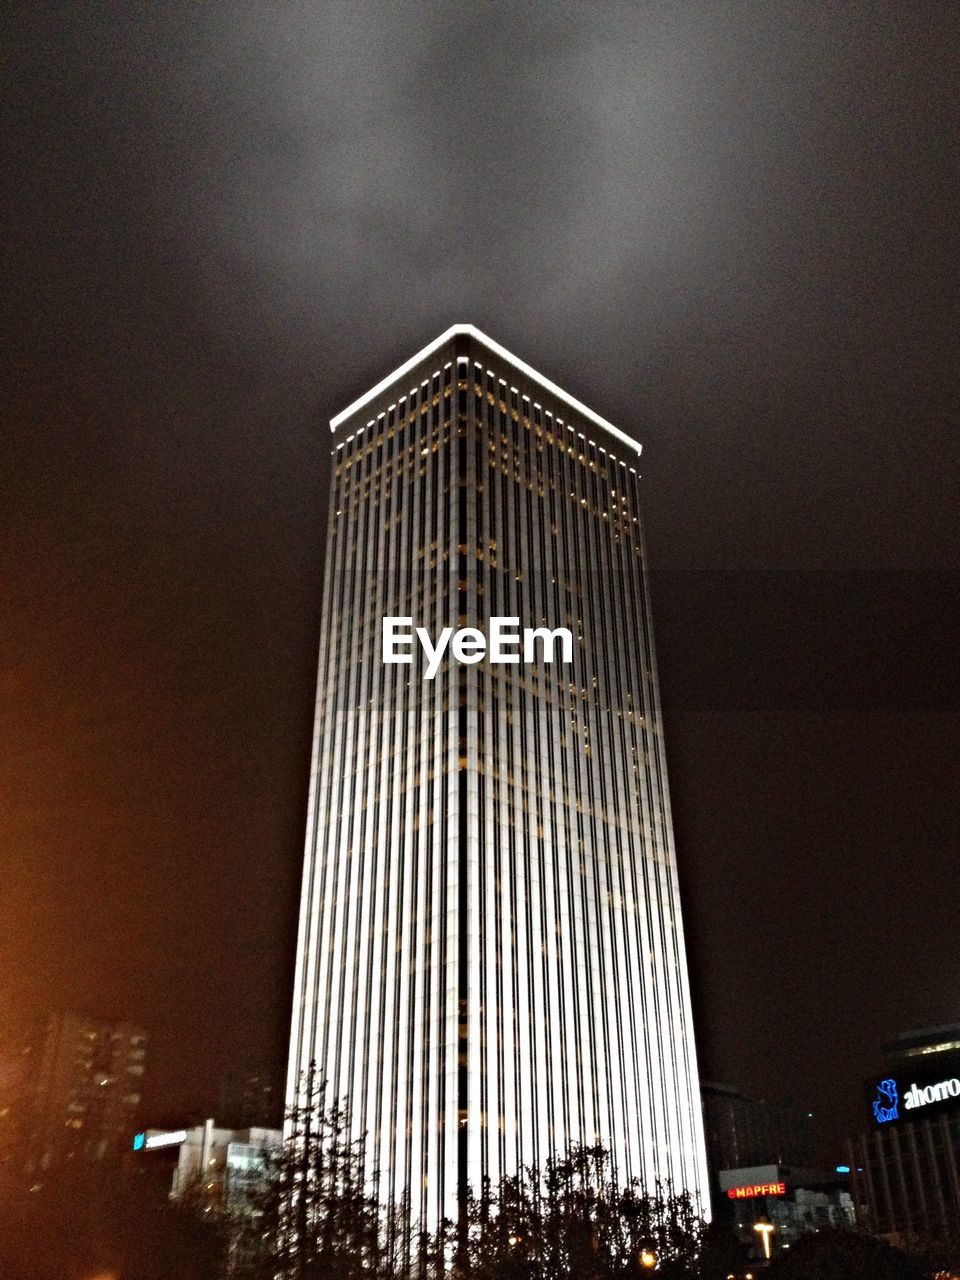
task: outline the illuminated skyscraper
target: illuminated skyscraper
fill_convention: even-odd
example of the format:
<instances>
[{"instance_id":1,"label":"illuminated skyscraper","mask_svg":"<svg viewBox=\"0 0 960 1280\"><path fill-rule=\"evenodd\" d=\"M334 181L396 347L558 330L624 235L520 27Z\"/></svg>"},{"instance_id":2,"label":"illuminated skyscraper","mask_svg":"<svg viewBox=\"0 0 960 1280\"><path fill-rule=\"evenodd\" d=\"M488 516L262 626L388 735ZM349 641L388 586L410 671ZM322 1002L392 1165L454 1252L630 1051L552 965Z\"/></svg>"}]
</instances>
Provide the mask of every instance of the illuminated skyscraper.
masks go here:
<instances>
[{"instance_id":1,"label":"illuminated skyscraper","mask_svg":"<svg viewBox=\"0 0 960 1280\"><path fill-rule=\"evenodd\" d=\"M621 1178L667 1179L708 1201L698 1080L639 514L638 444L473 328L457 324L332 420L334 450L312 773L294 999L288 1101L294 1103L311 1060L332 1101L346 1100L354 1132L365 1134L384 1200L410 1189L414 1217L455 1219L465 1190L578 1143L607 1145ZM443 626L487 628L490 617L514 617L521 627L569 628L574 640L572 664L461 664L447 654L433 681L417 651L410 666L382 661L382 619L408 617L436 637Z\"/></svg>"}]
</instances>

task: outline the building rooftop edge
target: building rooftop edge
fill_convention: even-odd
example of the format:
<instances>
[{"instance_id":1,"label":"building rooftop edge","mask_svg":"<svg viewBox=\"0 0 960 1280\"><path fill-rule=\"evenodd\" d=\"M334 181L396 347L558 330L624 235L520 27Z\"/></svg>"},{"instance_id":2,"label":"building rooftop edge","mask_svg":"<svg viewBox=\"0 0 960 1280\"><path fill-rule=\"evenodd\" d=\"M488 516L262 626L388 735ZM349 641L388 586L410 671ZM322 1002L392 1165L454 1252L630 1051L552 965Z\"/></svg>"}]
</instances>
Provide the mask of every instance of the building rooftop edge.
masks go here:
<instances>
[{"instance_id":1,"label":"building rooftop edge","mask_svg":"<svg viewBox=\"0 0 960 1280\"><path fill-rule=\"evenodd\" d=\"M526 375L535 379L552 395L562 400L577 412L640 454L642 448L641 444L606 420L472 325L468 324L454 324L330 420L330 430L334 433L343 422L373 400L432 353L456 336L463 335L473 338Z\"/></svg>"},{"instance_id":2,"label":"building rooftop edge","mask_svg":"<svg viewBox=\"0 0 960 1280\"><path fill-rule=\"evenodd\" d=\"M920 1038L928 1039L934 1037L945 1035L955 1035L960 1034L960 1023L952 1023L942 1025L919 1028L898 1033L894 1040L888 1043L893 1044L898 1044Z\"/></svg>"}]
</instances>

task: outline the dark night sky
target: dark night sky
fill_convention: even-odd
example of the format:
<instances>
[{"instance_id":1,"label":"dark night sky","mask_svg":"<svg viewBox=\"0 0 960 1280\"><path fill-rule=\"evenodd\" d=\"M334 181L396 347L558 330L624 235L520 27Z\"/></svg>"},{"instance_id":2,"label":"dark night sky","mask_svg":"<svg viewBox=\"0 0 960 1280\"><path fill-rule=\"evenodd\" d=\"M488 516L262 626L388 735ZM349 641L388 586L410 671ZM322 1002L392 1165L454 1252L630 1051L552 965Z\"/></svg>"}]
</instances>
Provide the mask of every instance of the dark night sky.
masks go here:
<instances>
[{"instance_id":1,"label":"dark night sky","mask_svg":"<svg viewBox=\"0 0 960 1280\"><path fill-rule=\"evenodd\" d=\"M283 4L28 4L9 7L4 57L4 424L0 502L0 994L12 1018L67 1006L144 1021L152 1035L146 1121L213 1108L222 1072L284 1056L319 625L330 415L456 319L474 323L643 441L647 524L664 707L704 1075L768 1096L798 1095L818 1114L821 1139L839 1139L859 1118L859 1078L898 1029L960 1019L957 607L960 594L957 419L957 8L951 5Z\"/></svg>"}]
</instances>

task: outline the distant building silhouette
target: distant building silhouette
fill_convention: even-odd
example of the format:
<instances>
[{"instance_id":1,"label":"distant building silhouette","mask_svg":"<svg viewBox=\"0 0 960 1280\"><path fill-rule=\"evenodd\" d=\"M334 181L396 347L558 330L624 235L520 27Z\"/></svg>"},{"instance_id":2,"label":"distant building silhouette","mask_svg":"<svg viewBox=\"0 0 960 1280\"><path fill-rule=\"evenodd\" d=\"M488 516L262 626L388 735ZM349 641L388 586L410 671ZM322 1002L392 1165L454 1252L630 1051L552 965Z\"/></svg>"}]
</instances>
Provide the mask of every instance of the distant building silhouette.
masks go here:
<instances>
[{"instance_id":1,"label":"distant building silhouette","mask_svg":"<svg viewBox=\"0 0 960 1280\"><path fill-rule=\"evenodd\" d=\"M124 1022L106 1023L68 1012L49 1015L36 1080L28 1129L26 1165L33 1174L70 1161L98 1162L118 1154L129 1144L141 1095L146 1053L146 1032L139 1026Z\"/></svg>"},{"instance_id":2,"label":"distant building silhouette","mask_svg":"<svg viewBox=\"0 0 960 1280\"><path fill-rule=\"evenodd\" d=\"M0 1168L22 1168L32 1111L33 1093L42 1046L42 1027L22 1027L6 1008L0 1006L0 1117Z\"/></svg>"},{"instance_id":3,"label":"distant building silhouette","mask_svg":"<svg viewBox=\"0 0 960 1280\"><path fill-rule=\"evenodd\" d=\"M235 1128L276 1128L282 1123L284 1108L283 1088L278 1076L267 1069L239 1075L228 1075L222 1082L220 1093L220 1114Z\"/></svg>"},{"instance_id":4,"label":"distant building silhouette","mask_svg":"<svg viewBox=\"0 0 960 1280\"><path fill-rule=\"evenodd\" d=\"M810 1168L813 1164L811 1114L792 1100L770 1102L747 1097L732 1086L704 1082L701 1086L705 1133L711 1178L715 1191L717 1174L720 1170L776 1164Z\"/></svg>"}]
</instances>

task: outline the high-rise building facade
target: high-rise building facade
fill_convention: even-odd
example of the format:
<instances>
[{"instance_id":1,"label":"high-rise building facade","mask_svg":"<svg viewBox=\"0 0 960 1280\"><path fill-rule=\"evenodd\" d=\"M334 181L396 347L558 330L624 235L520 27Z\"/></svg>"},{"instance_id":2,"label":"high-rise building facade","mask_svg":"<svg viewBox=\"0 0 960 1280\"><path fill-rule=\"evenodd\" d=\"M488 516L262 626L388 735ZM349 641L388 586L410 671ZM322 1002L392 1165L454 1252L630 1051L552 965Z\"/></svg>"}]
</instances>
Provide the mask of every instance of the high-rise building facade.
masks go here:
<instances>
[{"instance_id":1,"label":"high-rise building facade","mask_svg":"<svg viewBox=\"0 0 960 1280\"><path fill-rule=\"evenodd\" d=\"M386 1201L408 1192L414 1219L457 1218L466 1190L581 1143L608 1147L620 1178L663 1179L708 1201L701 1109L640 522L637 443L470 326L456 325L332 420L333 464L312 770L293 1013L288 1102L301 1102L311 1062L329 1101L345 1101ZM448 645L434 679L414 639L405 664L384 662L384 618L425 628L435 644L443 627L489 629L491 618L513 618L519 628L568 629L573 660L540 646L532 663L518 645L502 663Z\"/></svg>"},{"instance_id":2,"label":"high-rise building facade","mask_svg":"<svg viewBox=\"0 0 960 1280\"><path fill-rule=\"evenodd\" d=\"M884 1068L866 1082L867 1131L850 1143L848 1156L859 1221L865 1228L893 1239L920 1236L930 1240L955 1240L960 1216L960 1023L903 1033L883 1050Z\"/></svg>"}]
</instances>

